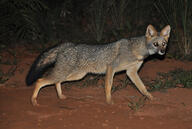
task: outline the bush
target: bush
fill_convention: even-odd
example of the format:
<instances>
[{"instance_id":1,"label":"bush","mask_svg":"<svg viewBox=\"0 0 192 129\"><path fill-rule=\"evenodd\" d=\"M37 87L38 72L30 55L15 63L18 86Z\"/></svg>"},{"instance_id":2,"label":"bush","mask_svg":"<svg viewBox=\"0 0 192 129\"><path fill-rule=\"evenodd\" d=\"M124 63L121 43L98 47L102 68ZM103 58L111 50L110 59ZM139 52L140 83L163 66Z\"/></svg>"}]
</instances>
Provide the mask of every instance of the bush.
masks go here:
<instances>
[{"instance_id":1,"label":"bush","mask_svg":"<svg viewBox=\"0 0 192 129\"><path fill-rule=\"evenodd\" d=\"M173 70L167 73L159 73L159 77L151 82L150 83L148 82L151 91L157 90L161 90L175 87L184 88L192 88L192 70L188 71L181 69L176 69L174 70Z\"/></svg>"},{"instance_id":2,"label":"bush","mask_svg":"<svg viewBox=\"0 0 192 129\"><path fill-rule=\"evenodd\" d=\"M176 43L179 51L178 50L177 55L175 55L175 53L172 54L175 56L179 56L183 58L183 57L190 56L192 53L192 16L192 7L191 9L192 1L190 0L166 0L168 1L157 0L154 4L156 8L161 15L164 22L171 25L172 29L172 35L171 42Z\"/></svg>"},{"instance_id":3,"label":"bush","mask_svg":"<svg viewBox=\"0 0 192 129\"><path fill-rule=\"evenodd\" d=\"M18 39L22 39L33 40L39 38L41 38L41 35L43 35L43 31L41 30L42 26L41 27L42 24L40 23L43 18L43 16L46 9L47 11L47 6L39 0L2 0L0 3L0 13L0 42L7 42L12 41Z\"/></svg>"}]
</instances>

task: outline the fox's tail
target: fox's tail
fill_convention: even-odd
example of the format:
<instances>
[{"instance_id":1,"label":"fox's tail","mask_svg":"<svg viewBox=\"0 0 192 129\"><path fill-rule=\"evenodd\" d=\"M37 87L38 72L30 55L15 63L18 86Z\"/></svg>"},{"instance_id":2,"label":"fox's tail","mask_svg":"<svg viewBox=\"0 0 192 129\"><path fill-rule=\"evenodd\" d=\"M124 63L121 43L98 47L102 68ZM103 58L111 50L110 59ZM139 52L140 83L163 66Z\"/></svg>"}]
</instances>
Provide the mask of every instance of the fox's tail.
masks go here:
<instances>
[{"instance_id":1,"label":"fox's tail","mask_svg":"<svg viewBox=\"0 0 192 129\"><path fill-rule=\"evenodd\" d=\"M43 75L47 69L53 66L54 66L58 52L59 51L58 47L59 46L55 47L46 51L39 55L39 56L34 62L31 67L31 69L30 69L26 78L26 83L28 86L32 85L35 81Z\"/></svg>"}]
</instances>

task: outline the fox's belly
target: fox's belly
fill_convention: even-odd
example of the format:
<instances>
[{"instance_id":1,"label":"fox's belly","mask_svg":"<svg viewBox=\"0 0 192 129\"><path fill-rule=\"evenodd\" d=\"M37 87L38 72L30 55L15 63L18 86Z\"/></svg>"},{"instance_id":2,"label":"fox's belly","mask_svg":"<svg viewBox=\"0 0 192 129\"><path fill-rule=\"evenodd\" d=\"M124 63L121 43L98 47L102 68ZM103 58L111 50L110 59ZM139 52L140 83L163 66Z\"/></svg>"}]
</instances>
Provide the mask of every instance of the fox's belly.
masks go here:
<instances>
[{"instance_id":1,"label":"fox's belly","mask_svg":"<svg viewBox=\"0 0 192 129\"><path fill-rule=\"evenodd\" d=\"M97 65L99 66L94 66L88 70L90 73L101 74L105 74L106 73L107 65L103 66Z\"/></svg>"}]
</instances>

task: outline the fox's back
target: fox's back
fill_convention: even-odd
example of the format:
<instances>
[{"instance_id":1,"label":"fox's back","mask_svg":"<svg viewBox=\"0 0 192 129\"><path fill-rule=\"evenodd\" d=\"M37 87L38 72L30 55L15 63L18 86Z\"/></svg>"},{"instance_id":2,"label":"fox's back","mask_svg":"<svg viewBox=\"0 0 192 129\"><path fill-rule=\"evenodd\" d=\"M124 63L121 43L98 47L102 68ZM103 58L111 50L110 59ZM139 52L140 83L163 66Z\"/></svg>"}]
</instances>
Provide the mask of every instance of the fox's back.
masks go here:
<instances>
[{"instance_id":1,"label":"fox's back","mask_svg":"<svg viewBox=\"0 0 192 129\"><path fill-rule=\"evenodd\" d=\"M63 47L59 53L58 58L59 67L61 67L63 68L63 70L70 66L73 71L79 70L79 69L87 72L98 73L104 73L106 69L106 65L112 62L117 55L118 53L120 43L119 42L115 42L113 43L102 45L94 45L80 44L68 46L67 49L64 44L60 47ZM61 65L62 63L62 66Z\"/></svg>"}]
</instances>

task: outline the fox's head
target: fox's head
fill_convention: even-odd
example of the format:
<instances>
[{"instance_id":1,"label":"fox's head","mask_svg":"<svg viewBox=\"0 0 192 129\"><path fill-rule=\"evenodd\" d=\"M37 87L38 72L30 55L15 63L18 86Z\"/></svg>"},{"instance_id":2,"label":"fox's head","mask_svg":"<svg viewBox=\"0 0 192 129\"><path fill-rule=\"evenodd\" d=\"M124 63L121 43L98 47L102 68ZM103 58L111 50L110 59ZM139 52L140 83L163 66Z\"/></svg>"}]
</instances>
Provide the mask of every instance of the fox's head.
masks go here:
<instances>
[{"instance_id":1,"label":"fox's head","mask_svg":"<svg viewBox=\"0 0 192 129\"><path fill-rule=\"evenodd\" d=\"M168 25L161 30L161 32L157 32L155 28L151 25L148 25L145 36L146 36L147 43L147 47L150 55L157 53L160 55L164 55L166 50L167 45L170 34L171 29L170 25Z\"/></svg>"}]
</instances>

